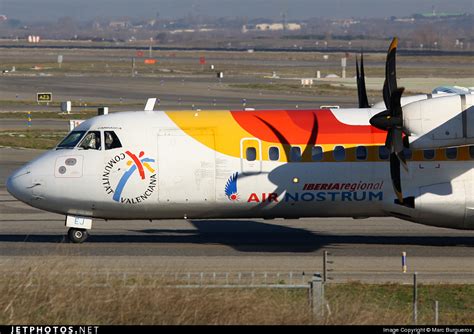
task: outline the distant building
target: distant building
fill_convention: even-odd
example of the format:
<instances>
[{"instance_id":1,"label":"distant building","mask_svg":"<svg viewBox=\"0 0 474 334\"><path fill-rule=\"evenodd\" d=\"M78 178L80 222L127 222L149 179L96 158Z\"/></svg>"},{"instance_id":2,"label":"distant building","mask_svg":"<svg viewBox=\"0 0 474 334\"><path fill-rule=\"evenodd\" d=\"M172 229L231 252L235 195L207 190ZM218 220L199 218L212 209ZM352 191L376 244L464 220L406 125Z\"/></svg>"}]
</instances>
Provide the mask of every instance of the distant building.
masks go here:
<instances>
[{"instance_id":1,"label":"distant building","mask_svg":"<svg viewBox=\"0 0 474 334\"><path fill-rule=\"evenodd\" d=\"M434 11L430 13L413 14L413 18L418 19L423 19L442 18L450 18L461 17L467 15L464 13L451 13L441 12L439 13Z\"/></svg>"},{"instance_id":2,"label":"distant building","mask_svg":"<svg viewBox=\"0 0 474 334\"><path fill-rule=\"evenodd\" d=\"M30 35L27 37L27 41L30 43L39 43L41 39L40 36L36 36Z\"/></svg>"},{"instance_id":3,"label":"distant building","mask_svg":"<svg viewBox=\"0 0 474 334\"><path fill-rule=\"evenodd\" d=\"M187 33L204 32L211 32L216 30L217 29L209 28L201 28L197 29L179 29L167 31L171 34Z\"/></svg>"},{"instance_id":4,"label":"distant building","mask_svg":"<svg viewBox=\"0 0 474 334\"><path fill-rule=\"evenodd\" d=\"M302 27L301 24L295 23L285 23L287 24L279 23L258 23L260 24L252 25L246 25L242 26L242 30L240 30L244 33L251 31L283 31L281 30L294 31L301 30Z\"/></svg>"},{"instance_id":5,"label":"distant building","mask_svg":"<svg viewBox=\"0 0 474 334\"><path fill-rule=\"evenodd\" d=\"M112 21L109 23L109 27L115 29L124 29L132 27L130 21Z\"/></svg>"},{"instance_id":6,"label":"distant building","mask_svg":"<svg viewBox=\"0 0 474 334\"><path fill-rule=\"evenodd\" d=\"M415 22L415 18L411 17L412 18L397 18L393 21L397 22L408 23L413 23Z\"/></svg>"},{"instance_id":7,"label":"distant building","mask_svg":"<svg viewBox=\"0 0 474 334\"><path fill-rule=\"evenodd\" d=\"M334 25L339 25L346 28L350 27L352 25L359 24L360 22L359 20L349 19L335 19L337 20L333 20L332 23Z\"/></svg>"}]
</instances>

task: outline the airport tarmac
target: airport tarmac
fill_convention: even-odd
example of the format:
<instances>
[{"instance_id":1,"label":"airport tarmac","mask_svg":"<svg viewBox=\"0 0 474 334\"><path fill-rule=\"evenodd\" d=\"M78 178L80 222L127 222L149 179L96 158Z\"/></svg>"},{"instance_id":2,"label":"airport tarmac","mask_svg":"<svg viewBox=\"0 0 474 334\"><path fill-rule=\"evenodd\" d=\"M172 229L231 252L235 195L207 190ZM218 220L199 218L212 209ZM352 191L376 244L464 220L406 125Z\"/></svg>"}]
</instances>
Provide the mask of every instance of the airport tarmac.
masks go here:
<instances>
[{"instance_id":1,"label":"airport tarmac","mask_svg":"<svg viewBox=\"0 0 474 334\"><path fill-rule=\"evenodd\" d=\"M48 131L69 131L69 121L62 119L35 119L30 122L30 126L29 128L26 120L16 119L0 119L0 131L13 130L25 130L29 129L33 130L40 129L48 129Z\"/></svg>"},{"instance_id":2,"label":"airport tarmac","mask_svg":"<svg viewBox=\"0 0 474 334\"><path fill-rule=\"evenodd\" d=\"M369 282L398 282L409 283L412 279L411 273L418 272L420 282L474 283L474 231L462 231L424 226L392 218L376 218L361 220L341 218L286 220L207 220L123 221L95 221L89 239L83 244L77 245L66 242L65 237L64 217L34 209L16 200L7 193L5 186L6 178L13 170L41 153L37 150L0 148L0 271L22 271L34 266L65 265L71 270L92 272L97 271L115 271L220 272L253 271L314 273L322 271L322 255L324 251L329 251L330 275L335 283L350 280ZM408 273L402 274L401 252L407 252Z\"/></svg>"},{"instance_id":3,"label":"airport tarmac","mask_svg":"<svg viewBox=\"0 0 474 334\"><path fill-rule=\"evenodd\" d=\"M90 101L99 101L104 104L111 103L118 105L117 109L122 110L127 109L118 103L129 104L145 104L147 98L155 97L161 101L155 106L155 110L186 109L198 108L205 109L243 109L243 99L245 99L245 107L262 109L271 108L317 108L321 105L336 104L343 106L356 105L356 96L346 96L342 94L333 94L336 96L317 96L292 90L264 91L257 89L242 89L231 85L265 84L270 85L272 80L260 78L243 76L234 76L221 80L209 75L205 76L181 77L118 77L102 76L45 77L37 76L30 77L22 76L14 76L0 79L0 100L14 101L19 100L35 101L37 91L44 91L53 92L53 101L81 101L90 105ZM13 111L11 106L0 107L1 111ZM284 83L299 84L299 81L284 81ZM39 108L44 111L44 106Z\"/></svg>"}]
</instances>

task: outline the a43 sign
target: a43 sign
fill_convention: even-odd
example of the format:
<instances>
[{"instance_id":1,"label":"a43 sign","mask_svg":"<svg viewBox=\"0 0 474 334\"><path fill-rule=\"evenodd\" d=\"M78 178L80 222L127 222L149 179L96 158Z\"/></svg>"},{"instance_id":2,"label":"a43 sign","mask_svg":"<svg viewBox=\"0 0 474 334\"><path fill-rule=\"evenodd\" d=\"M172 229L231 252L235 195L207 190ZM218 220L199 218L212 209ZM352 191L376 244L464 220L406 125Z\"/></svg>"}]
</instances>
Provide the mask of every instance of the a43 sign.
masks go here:
<instances>
[{"instance_id":1,"label":"a43 sign","mask_svg":"<svg viewBox=\"0 0 474 334\"><path fill-rule=\"evenodd\" d=\"M52 93L48 92L39 92L41 93L37 93L37 102L52 102Z\"/></svg>"}]
</instances>

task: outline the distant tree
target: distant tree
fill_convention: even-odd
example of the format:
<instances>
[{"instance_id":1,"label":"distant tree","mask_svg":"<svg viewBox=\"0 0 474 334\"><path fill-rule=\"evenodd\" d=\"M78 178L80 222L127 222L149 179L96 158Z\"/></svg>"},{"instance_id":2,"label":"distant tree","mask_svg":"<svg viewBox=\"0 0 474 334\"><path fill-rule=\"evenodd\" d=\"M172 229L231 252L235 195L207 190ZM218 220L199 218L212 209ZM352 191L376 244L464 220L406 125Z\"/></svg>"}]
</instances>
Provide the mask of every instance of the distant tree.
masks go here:
<instances>
[{"instance_id":1,"label":"distant tree","mask_svg":"<svg viewBox=\"0 0 474 334\"><path fill-rule=\"evenodd\" d=\"M427 46L431 46L436 40L437 35L432 25L430 24L424 24L419 26L418 26L413 33L413 38L415 42L419 44L423 44Z\"/></svg>"},{"instance_id":2,"label":"distant tree","mask_svg":"<svg viewBox=\"0 0 474 334\"><path fill-rule=\"evenodd\" d=\"M168 34L165 32L161 32L157 34L154 38L154 40L155 40L160 43L166 43L168 39Z\"/></svg>"}]
</instances>

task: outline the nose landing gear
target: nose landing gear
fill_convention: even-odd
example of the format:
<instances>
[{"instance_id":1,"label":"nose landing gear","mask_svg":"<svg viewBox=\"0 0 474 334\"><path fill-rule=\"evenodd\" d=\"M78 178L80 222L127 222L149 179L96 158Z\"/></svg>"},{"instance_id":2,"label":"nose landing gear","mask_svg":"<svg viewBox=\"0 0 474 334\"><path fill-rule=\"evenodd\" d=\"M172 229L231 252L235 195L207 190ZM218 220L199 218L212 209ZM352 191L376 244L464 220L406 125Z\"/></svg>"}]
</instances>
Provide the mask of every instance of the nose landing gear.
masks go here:
<instances>
[{"instance_id":1,"label":"nose landing gear","mask_svg":"<svg viewBox=\"0 0 474 334\"><path fill-rule=\"evenodd\" d=\"M70 228L68 231L68 236L69 240L73 243L82 243L87 239L88 235L88 233L86 229Z\"/></svg>"},{"instance_id":2,"label":"nose landing gear","mask_svg":"<svg viewBox=\"0 0 474 334\"><path fill-rule=\"evenodd\" d=\"M88 238L88 234L87 230L91 229L92 225L92 219L87 217L77 216L70 216L66 216L65 225L70 228L67 233L69 241L73 243L82 243Z\"/></svg>"}]
</instances>

